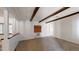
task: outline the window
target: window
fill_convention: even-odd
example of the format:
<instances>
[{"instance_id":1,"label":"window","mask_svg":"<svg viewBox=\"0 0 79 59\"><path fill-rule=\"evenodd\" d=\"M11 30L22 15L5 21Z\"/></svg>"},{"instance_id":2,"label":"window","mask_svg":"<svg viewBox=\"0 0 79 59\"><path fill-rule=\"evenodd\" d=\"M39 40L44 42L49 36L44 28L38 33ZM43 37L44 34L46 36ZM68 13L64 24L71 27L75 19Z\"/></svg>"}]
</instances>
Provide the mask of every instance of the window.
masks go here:
<instances>
[{"instance_id":1,"label":"window","mask_svg":"<svg viewBox=\"0 0 79 59\"><path fill-rule=\"evenodd\" d=\"M9 33L12 33L12 24L10 24L9 27Z\"/></svg>"},{"instance_id":2,"label":"window","mask_svg":"<svg viewBox=\"0 0 79 59\"><path fill-rule=\"evenodd\" d=\"M4 33L3 32L3 24L0 24L0 34Z\"/></svg>"},{"instance_id":3,"label":"window","mask_svg":"<svg viewBox=\"0 0 79 59\"><path fill-rule=\"evenodd\" d=\"M0 23L0 34L3 34L3 23ZM9 33L12 33L12 24L9 24Z\"/></svg>"}]
</instances>

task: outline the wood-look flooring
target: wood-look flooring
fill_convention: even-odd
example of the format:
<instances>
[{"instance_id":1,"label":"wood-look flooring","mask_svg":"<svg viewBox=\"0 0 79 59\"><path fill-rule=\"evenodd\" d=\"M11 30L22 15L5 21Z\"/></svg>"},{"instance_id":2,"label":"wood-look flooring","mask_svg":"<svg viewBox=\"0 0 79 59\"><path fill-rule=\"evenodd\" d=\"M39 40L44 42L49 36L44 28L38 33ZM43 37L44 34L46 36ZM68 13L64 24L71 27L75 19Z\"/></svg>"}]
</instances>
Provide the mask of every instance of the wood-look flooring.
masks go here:
<instances>
[{"instance_id":1,"label":"wood-look flooring","mask_svg":"<svg viewBox=\"0 0 79 59\"><path fill-rule=\"evenodd\" d=\"M79 51L79 45L77 44L76 44L63 40L51 37L47 37L43 38L38 38L27 40L21 41L16 48L16 51Z\"/></svg>"},{"instance_id":2,"label":"wood-look flooring","mask_svg":"<svg viewBox=\"0 0 79 59\"><path fill-rule=\"evenodd\" d=\"M2 49L2 40L0 40L0 52Z\"/></svg>"},{"instance_id":3,"label":"wood-look flooring","mask_svg":"<svg viewBox=\"0 0 79 59\"><path fill-rule=\"evenodd\" d=\"M63 51L63 49L56 41L56 40L51 37L47 37L43 38L38 38L29 40L25 40L20 42L16 49L16 51L61 51L59 50Z\"/></svg>"}]
</instances>

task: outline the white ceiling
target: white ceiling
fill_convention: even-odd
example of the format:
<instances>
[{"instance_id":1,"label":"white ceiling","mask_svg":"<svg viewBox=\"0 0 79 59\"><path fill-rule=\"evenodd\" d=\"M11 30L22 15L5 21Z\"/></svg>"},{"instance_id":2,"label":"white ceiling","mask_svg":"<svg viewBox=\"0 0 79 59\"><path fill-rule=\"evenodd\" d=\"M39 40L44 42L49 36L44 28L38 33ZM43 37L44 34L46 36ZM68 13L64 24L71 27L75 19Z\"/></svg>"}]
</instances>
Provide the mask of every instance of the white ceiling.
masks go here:
<instances>
[{"instance_id":1,"label":"white ceiling","mask_svg":"<svg viewBox=\"0 0 79 59\"><path fill-rule=\"evenodd\" d=\"M11 14L14 15L15 15L16 18L22 20L26 20L30 19L34 9L34 7L9 7L8 9Z\"/></svg>"},{"instance_id":2,"label":"white ceiling","mask_svg":"<svg viewBox=\"0 0 79 59\"><path fill-rule=\"evenodd\" d=\"M8 9L11 17L12 16L14 15L17 19L22 20L30 20L31 17L35 8L36 7L8 7ZM34 18L33 17L33 21L39 21L51 14L58 10L62 8L63 7L43 7L39 8L39 9ZM58 14L47 19L47 21L55 19L69 14L73 13L77 11L79 11L79 8L77 7L72 7ZM0 12L1 14L1 9ZM0 14L0 16L1 16L1 15Z\"/></svg>"},{"instance_id":3,"label":"white ceiling","mask_svg":"<svg viewBox=\"0 0 79 59\"><path fill-rule=\"evenodd\" d=\"M53 20L57 18L65 16L79 11L79 7L72 7L68 9L62 12L61 12L58 14L47 19L46 19L45 23L47 21Z\"/></svg>"},{"instance_id":4,"label":"white ceiling","mask_svg":"<svg viewBox=\"0 0 79 59\"><path fill-rule=\"evenodd\" d=\"M41 7L38 11L36 15L33 20L39 21L40 20L41 20L51 14L60 9L62 7L56 7L58 8L54 7Z\"/></svg>"}]
</instances>

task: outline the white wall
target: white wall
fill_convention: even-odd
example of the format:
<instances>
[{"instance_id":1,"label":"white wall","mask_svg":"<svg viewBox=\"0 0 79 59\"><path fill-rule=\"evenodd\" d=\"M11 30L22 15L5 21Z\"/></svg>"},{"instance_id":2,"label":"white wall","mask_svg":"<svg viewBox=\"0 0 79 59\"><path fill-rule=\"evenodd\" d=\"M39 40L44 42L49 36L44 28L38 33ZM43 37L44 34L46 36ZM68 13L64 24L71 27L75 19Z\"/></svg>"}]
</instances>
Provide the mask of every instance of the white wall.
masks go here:
<instances>
[{"instance_id":1,"label":"white wall","mask_svg":"<svg viewBox=\"0 0 79 59\"><path fill-rule=\"evenodd\" d=\"M14 32L17 33L19 33L19 22L16 18L15 23L15 28Z\"/></svg>"},{"instance_id":2,"label":"white wall","mask_svg":"<svg viewBox=\"0 0 79 59\"><path fill-rule=\"evenodd\" d=\"M53 26L54 32L53 31L54 35L53 36L58 38L62 37L60 36L61 32L60 23L61 25L60 21L55 21L57 22L53 22Z\"/></svg>"},{"instance_id":3,"label":"white wall","mask_svg":"<svg viewBox=\"0 0 79 59\"><path fill-rule=\"evenodd\" d=\"M40 24L36 21L31 22L28 20L18 20L19 22L19 32L26 38L21 40L25 40L30 39L37 38L37 33L34 33L34 25L41 25L42 27L42 32L41 32L39 37L40 37L53 36L54 32L53 34L53 23L45 24L47 23L42 23Z\"/></svg>"},{"instance_id":4,"label":"white wall","mask_svg":"<svg viewBox=\"0 0 79 59\"><path fill-rule=\"evenodd\" d=\"M19 32L26 38L21 40L25 40L30 39L37 38L37 33L34 33L34 25L41 25L42 27L42 32L41 32L39 37L40 37L53 36L54 32L53 34L53 23L48 24L44 23L39 24L39 23L35 21L34 22L30 22L29 20L24 21L26 20L18 20L19 22Z\"/></svg>"},{"instance_id":5,"label":"white wall","mask_svg":"<svg viewBox=\"0 0 79 59\"><path fill-rule=\"evenodd\" d=\"M41 35L39 36L44 37L49 36L53 36L54 32L53 34L53 23L45 24L47 23L41 23L42 29Z\"/></svg>"},{"instance_id":6,"label":"white wall","mask_svg":"<svg viewBox=\"0 0 79 59\"><path fill-rule=\"evenodd\" d=\"M79 14L66 18L62 19L59 21L54 22L54 37L55 37L66 40L71 42L78 43L79 45Z\"/></svg>"},{"instance_id":7,"label":"white wall","mask_svg":"<svg viewBox=\"0 0 79 59\"><path fill-rule=\"evenodd\" d=\"M22 35L18 35L10 39L4 40L2 40L2 50L6 50L7 49L13 51L16 47L18 43L21 39L24 39ZM18 32L18 26L17 23L18 25L18 20L16 20L16 18L12 15L9 13L9 23L12 24L13 28L13 34L14 34ZM0 23L4 23L4 17L2 12L4 11L0 9ZM4 35L0 35L0 39L4 38ZM5 28L4 30L6 30ZM16 25L16 26L15 27L15 25Z\"/></svg>"},{"instance_id":8,"label":"white wall","mask_svg":"<svg viewBox=\"0 0 79 59\"><path fill-rule=\"evenodd\" d=\"M28 20L19 20L19 32L26 38L21 40L24 40L31 39L35 38L34 28L34 24Z\"/></svg>"},{"instance_id":9,"label":"white wall","mask_svg":"<svg viewBox=\"0 0 79 59\"><path fill-rule=\"evenodd\" d=\"M19 34L15 36L10 39L9 40L9 49L10 51L14 51L20 40L21 42L21 40L25 38L20 34Z\"/></svg>"}]
</instances>

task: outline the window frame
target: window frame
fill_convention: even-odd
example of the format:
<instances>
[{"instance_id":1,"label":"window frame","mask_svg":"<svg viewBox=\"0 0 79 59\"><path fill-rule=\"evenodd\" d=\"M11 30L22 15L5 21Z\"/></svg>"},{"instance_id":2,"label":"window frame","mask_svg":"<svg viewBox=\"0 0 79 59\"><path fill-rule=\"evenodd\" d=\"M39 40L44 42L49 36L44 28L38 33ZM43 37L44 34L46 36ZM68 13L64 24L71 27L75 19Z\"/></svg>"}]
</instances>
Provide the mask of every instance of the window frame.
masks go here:
<instances>
[{"instance_id":1,"label":"window frame","mask_svg":"<svg viewBox=\"0 0 79 59\"><path fill-rule=\"evenodd\" d=\"M4 23L0 23L1 26L2 24L2 33L0 33L0 35L4 35L4 30L3 32L4 27ZM13 25L11 24L8 25L12 25L13 28ZM13 34L11 33L9 32L9 34ZM13 30L12 29L12 31L13 31Z\"/></svg>"}]
</instances>

